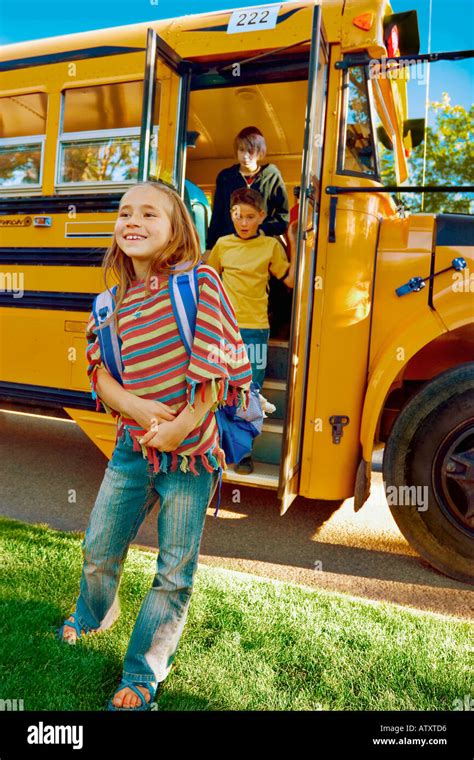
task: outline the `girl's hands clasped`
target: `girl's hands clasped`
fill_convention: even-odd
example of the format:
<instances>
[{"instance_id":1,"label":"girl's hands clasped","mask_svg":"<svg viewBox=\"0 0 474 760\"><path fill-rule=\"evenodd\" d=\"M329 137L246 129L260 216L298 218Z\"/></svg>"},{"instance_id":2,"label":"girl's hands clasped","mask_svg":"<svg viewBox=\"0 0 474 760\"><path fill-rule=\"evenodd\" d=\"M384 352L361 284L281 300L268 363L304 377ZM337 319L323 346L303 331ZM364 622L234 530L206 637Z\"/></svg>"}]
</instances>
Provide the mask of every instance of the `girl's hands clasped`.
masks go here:
<instances>
[{"instance_id":1,"label":"girl's hands clasped","mask_svg":"<svg viewBox=\"0 0 474 760\"><path fill-rule=\"evenodd\" d=\"M144 429L149 431L152 426L175 420L176 411L171 409L165 404L159 401L149 400L135 396L133 400L133 408L130 416Z\"/></svg>"},{"instance_id":2,"label":"girl's hands clasped","mask_svg":"<svg viewBox=\"0 0 474 760\"><path fill-rule=\"evenodd\" d=\"M184 439L186 435L179 424L175 420L171 422L163 422L152 426L150 430L139 439L140 444L155 448L163 452L171 452L178 448Z\"/></svg>"}]
</instances>

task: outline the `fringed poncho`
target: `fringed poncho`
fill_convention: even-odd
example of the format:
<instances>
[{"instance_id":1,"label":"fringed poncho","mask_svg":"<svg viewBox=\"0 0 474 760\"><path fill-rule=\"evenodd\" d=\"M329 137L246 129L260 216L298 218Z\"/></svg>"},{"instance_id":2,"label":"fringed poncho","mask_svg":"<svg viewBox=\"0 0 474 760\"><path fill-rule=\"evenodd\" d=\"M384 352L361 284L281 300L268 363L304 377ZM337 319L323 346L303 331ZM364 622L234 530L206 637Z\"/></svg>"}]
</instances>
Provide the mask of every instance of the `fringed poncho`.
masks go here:
<instances>
[{"instance_id":1,"label":"fringed poncho","mask_svg":"<svg viewBox=\"0 0 474 760\"><path fill-rule=\"evenodd\" d=\"M219 435L214 410L226 404L247 407L252 372L237 324L233 308L216 272L205 264L198 267L198 299L196 325L191 357L187 354L181 339L172 308L167 277L162 275L150 296L146 297L144 282L135 282L127 291L118 314L118 330L122 343L123 385L125 389L143 398L163 402L179 414L188 403L194 409L195 394L200 392L203 400L207 381L212 383L213 406L174 452L161 452L154 448L139 444L138 440L146 431L134 421L109 408L97 395L97 369L103 367L93 314L91 313L86 332L88 341L87 356L89 364L88 371L93 396L96 400L96 407L99 412L101 406L118 420L117 439L128 429L132 437L134 450L140 451L152 466L154 472L180 469L198 475L195 465L198 457L206 470L226 469L225 456L219 444Z\"/></svg>"}]
</instances>

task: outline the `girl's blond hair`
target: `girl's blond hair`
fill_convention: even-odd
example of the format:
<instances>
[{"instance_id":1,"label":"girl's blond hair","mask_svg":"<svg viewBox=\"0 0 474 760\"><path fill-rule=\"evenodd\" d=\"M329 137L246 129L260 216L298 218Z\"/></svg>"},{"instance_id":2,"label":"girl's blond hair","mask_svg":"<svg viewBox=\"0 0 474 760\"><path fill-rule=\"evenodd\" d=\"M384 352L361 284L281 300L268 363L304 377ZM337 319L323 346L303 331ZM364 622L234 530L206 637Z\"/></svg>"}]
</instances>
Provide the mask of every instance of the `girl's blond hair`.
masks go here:
<instances>
[{"instance_id":1,"label":"girl's blond hair","mask_svg":"<svg viewBox=\"0 0 474 760\"><path fill-rule=\"evenodd\" d=\"M169 198L171 209L170 219L171 227L171 237L163 250L157 252L151 261L145 276L145 292L148 298L151 294L150 285L152 277L171 273L174 266L189 262L189 267L180 267L180 271L190 271L201 259L201 254L199 237L190 214L179 194L170 186L161 182L148 182L136 183L133 187L143 187L150 186ZM113 240L104 257L103 264L104 282L108 290L107 278L110 273L118 279L118 287L116 293L114 311L101 327L108 325L113 317L118 331L117 316L127 290L131 286L135 276L133 264L118 245L114 232Z\"/></svg>"}]
</instances>

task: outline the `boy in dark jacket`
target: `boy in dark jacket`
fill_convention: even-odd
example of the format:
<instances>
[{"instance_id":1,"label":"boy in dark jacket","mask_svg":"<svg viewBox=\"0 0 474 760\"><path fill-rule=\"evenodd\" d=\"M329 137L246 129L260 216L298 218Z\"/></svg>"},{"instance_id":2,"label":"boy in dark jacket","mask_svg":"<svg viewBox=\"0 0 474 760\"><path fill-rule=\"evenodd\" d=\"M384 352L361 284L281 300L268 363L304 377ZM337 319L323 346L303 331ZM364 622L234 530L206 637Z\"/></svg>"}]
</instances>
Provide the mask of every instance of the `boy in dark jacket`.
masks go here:
<instances>
[{"instance_id":1,"label":"boy in dark jacket","mask_svg":"<svg viewBox=\"0 0 474 760\"><path fill-rule=\"evenodd\" d=\"M212 249L219 238L234 233L234 227L230 213L230 199L233 191L242 188L250 188L260 193L264 199L267 214L259 227L259 232L268 236L277 236L286 233L289 220L289 204L285 186L281 174L275 165L261 163L266 154L266 145L264 137L257 127L248 127L240 131L234 142L234 151L239 162L223 170L217 175L212 215L207 236L207 250Z\"/></svg>"}]
</instances>

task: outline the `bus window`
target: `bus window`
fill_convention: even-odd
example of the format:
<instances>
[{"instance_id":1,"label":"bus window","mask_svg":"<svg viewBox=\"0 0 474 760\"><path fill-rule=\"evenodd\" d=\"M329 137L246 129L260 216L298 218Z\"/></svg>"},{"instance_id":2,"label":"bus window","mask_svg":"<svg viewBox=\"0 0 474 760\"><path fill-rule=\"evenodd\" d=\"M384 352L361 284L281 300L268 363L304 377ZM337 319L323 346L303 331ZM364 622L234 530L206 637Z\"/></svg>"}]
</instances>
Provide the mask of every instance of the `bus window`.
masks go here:
<instances>
[{"instance_id":1,"label":"bus window","mask_svg":"<svg viewBox=\"0 0 474 760\"><path fill-rule=\"evenodd\" d=\"M46 126L47 94L43 93L31 93L0 98L0 187L7 189L20 188L26 186L32 189L41 185L43 154Z\"/></svg>"},{"instance_id":2,"label":"bus window","mask_svg":"<svg viewBox=\"0 0 474 760\"><path fill-rule=\"evenodd\" d=\"M350 69L345 73L343 118L339 151L339 160L338 171L345 174L366 175L376 177L378 173L376 162L366 78L362 67L355 67Z\"/></svg>"},{"instance_id":3,"label":"bus window","mask_svg":"<svg viewBox=\"0 0 474 760\"><path fill-rule=\"evenodd\" d=\"M58 185L96 185L100 183L131 183L137 179L143 87L143 81L135 81L70 89L63 92L63 124L59 142ZM154 133L158 135L158 117L160 98L159 83L157 83L157 96L155 100ZM152 151L157 153L158 139L153 139Z\"/></svg>"}]
</instances>

